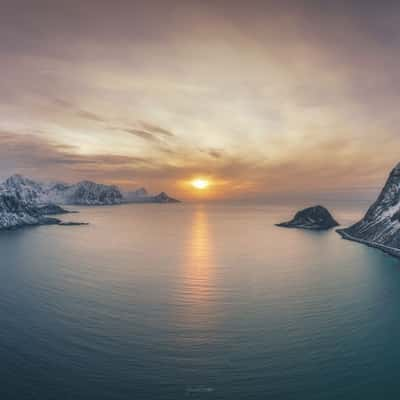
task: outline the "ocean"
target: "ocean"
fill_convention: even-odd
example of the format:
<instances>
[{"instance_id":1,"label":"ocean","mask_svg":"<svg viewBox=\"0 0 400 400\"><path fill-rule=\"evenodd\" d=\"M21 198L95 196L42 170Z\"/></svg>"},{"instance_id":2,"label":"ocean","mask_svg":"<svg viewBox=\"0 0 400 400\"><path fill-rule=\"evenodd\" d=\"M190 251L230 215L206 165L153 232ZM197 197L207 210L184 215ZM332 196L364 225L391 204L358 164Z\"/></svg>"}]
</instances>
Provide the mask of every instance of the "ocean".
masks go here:
<instances>
[{"instance_id":1,"label":"ocean","mask_svg":"<svg viewBox=\"0 0 400 400\"><path fill-rule=\"evenodd\" d=\"M0 232L0 374L0 399L42 400L133 399L222 399L227 400L260 399L361 399L396 398L400 393L398 374L400 366L400 261L374 249L342 239L335 231L315 232L274 227L274 223L289 219L299 207L286 205L240 204L135 204L110 207L80 207L79 213L63 216L64 220L85 221L91 225L70 227L48 226ZM345 225L355 222L366 209L366 203L334 203L330 208L337 219Z\"/></svg>"}]
</instances>

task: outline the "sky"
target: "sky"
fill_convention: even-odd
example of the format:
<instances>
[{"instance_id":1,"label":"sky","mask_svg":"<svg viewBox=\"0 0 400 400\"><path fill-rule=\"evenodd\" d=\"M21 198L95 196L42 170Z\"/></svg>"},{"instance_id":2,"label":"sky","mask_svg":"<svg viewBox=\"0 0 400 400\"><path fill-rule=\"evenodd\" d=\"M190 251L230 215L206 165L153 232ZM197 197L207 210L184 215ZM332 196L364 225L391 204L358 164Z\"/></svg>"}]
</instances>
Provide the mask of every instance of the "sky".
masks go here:
<instances>
[{"instance_id":1,"label":"sky","mask_svg":"<svg viewBox=\"0 0 400 400\"><path fill-rule=\"evenodd\" d=\"M400 115L398 111L400 96L400 3L393 1L293 1L125 0L0 0L0 179L18 173L41 180L60 180L68 182L88 179L132 189L143 186L151 192L165 191L184 200L202 198L211 200L236 199L273 199L330 197L340 199L372 198L378 192L391 169L400 159ZM212 184L205 192L194 191L187 182L197 177L209 179Z\"/></svg>"}]
</instances>

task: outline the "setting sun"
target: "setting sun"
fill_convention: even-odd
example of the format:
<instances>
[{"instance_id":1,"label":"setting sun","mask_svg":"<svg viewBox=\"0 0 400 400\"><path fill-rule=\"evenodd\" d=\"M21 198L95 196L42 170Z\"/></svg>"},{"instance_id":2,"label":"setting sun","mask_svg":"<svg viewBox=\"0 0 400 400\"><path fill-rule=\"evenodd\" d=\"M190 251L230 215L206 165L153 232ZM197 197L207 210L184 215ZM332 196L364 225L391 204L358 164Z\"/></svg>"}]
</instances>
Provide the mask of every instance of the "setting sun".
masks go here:
<instances>
[{"instance_id":1,"label":"setting sun","mask_svg":"<svg viewBox=\"0 0 400 400\"><path fill-rule=\"evenodd\" d=\"M209 181L204 179L196 179L192 181L191 184L194 188L201 190L206 189L209 185Z\"/></svg>"}]
</instances>

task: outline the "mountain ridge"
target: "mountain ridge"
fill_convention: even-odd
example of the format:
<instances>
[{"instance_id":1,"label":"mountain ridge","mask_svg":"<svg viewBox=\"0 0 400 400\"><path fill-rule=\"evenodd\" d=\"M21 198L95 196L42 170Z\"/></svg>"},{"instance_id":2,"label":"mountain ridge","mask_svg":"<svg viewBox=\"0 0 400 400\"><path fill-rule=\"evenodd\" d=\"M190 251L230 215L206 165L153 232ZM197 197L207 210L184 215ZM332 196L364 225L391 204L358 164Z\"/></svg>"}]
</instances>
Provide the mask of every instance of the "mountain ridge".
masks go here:
<instances>
[{"instance_id":1,"label":"mountain ridge","mask_svg":"<svg viewBox=\"0 0 400 400\"><path fill-rule=\"evenodd\" d=\"M145 188L140 188L135 191L129 192L124 192L114 185L110 185L100 184L89 180L85 180L72 184L62 183L64 182L40 183L34 180L23 176L19 174L15 174L5 180L0 187L14 193L19 198L27 203L40 204L73 205L87 205L91 206L106 205L113 205L125 203L174 203L179 201L170 197L164 192L157 195L149 195Z\"/></svg>"},{"instance_id":2,"label":"mountain ridge","mask_svg":"<svg viewBox=\"0 0 400 400\"><path fill-rule=\"evenodd\" d=\"M143 187L132 193L130 198L126 199L118 187L113 185L105 185L86 180L73 184L68 184L60 182L40 183L19 174L15 174L6 179L0 186L0 229L11 229L26 226L49 225L72 226L86 224L78 222L64 222L56 218L47 217L49 215L66 214L72 212L64 209L59 205L85 205L89 206L112 205L127 203L173 203L179 201L169 197L165 192L151 197Z\"/></svg>"}]
</instances>

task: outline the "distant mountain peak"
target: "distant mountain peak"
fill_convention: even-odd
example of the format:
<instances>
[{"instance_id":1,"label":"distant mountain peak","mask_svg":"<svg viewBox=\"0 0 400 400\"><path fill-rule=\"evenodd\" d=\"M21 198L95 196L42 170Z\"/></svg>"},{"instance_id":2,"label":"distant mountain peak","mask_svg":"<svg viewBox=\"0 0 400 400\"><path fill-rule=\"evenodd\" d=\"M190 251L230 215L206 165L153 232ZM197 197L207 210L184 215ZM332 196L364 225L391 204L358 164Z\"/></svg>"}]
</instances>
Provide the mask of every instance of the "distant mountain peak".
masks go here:
<instances>
[{"instance_id":1,"label":"distant mountain peak","mask_svg":"<svg viewBox=\"0 0 400 400\"><path fill-rule=\"evenodd\" d=\"M170 197L164 192L162 192L157 195L149 195L145 188L140 188L134 191L123 193L124 202L127 203L177 203L181 201Z\"/></svg>"}]
</instances>

